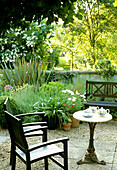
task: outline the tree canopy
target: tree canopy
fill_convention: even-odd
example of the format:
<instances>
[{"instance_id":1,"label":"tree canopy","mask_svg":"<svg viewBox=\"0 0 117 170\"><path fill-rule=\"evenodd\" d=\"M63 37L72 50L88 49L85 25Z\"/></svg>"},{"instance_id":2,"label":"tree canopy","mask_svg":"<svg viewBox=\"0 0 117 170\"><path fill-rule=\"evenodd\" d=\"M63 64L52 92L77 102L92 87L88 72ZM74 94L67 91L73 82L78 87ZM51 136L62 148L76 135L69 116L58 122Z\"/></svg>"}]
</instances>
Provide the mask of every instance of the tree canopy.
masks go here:
<instances>
[{"instance_id":1,"label":"tree canopy","mask_svg":"<svg viewBox=\"0 0 117 170\"><path fill-rule=\"evenodd\" d=\"M76 0L35 0L12 0L11 1L7 0L0 0L0 32L2 32L14 26L20 26L24 27L26 26L26 22L24 21L40 21L42 17L44 18L48 17L48 23L50 23L59 19L57 18L62 18L64 21L66 23L73 20L73 16L72 13L74 10L73 4Z\"/></svg>"},{"instance_id":2,"label":"tree canopy","mask_svg":"<svg viewBox=\"0 0 117 170\"><path fill-rule=\"evenodd\" d=\"M35 21L41 21L42 17L44 18L48 18L48 23L50 23L54 21L57 21L59 17L60 18L64 21L65 24L69 22L73 21L73 17L75 9L75 5L77 2L82 3L82 2L85 3L86 2L91 3L94 1L90 0L82 0L84 1L78 0L31 0L17 0L19 1L14 0L8 1L10 0L0 0L0 33L3 32L4 32L11 27L13 27L14 25L15 28L19 26L24 27L26 27L26 21L32 22L32 20ZM116 1L114 0L96 0L97 3L103 3L107 5L107 7L110 2L113 2L116 7ZM81 16L82 15L76 14L80 16L78 17L81 18Z\"/></svg>"},{"instance_id":3,"label":"tree canopy","mask_svg":"<svg viewBox=\"0 0 117 170\"><path fill-rule=\"evenodd\" d=\"M53 40L53 44L64 50L66 58L71 62L72 69L73 69L73 65L77 65L77 69L80 62L85 64L89 62L92 67L99 60L103 58L107 59L109 58L113 60L115 57L117 53L116 52L116 42L115 42L117 34L117 24L116 19L117 9L113 5L113 0L108 1L106 4L106 0L104 1L105 3L100 2L97 0L83 0L81 1L77 1L76 6L76 11L74 19L75 20L71 23L66 24L66 27L62 26L59 27L56 23L55 32L56 36L54 37L55 43Z\"/></svg>"}]
</instances>

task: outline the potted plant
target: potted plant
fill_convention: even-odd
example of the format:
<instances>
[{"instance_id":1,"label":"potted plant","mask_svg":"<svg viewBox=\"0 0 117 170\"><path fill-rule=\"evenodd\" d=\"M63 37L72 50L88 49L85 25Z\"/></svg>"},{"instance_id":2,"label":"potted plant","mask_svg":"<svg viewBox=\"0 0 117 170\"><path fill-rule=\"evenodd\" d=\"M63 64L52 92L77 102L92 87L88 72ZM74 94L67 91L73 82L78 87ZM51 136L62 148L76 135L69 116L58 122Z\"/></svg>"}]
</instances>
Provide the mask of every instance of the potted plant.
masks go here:
<instances>
[{"instance_id":1,"label":"potted plant","mask_svg":"<svg viewBox=\"0 0 117 170\"><path fill-rule=\"evenodd\" d=\"M69 115L66 115L66 114L62 112L63 126L63 130L66 131L70 131L71 125L72 125L72 121Z\"/></svg>"},{"instance_id":2,"label":"potted plant","mask_svg":"<svg viewBox=\"0 0 117 170\"><path fill-rule=\"evenodd\" d=\"M61 130L62 124L64 121L66 125L66 118L68 121L73 118L72 117L71 115L75 112L81 110L81 109L83 106L83 100L78 92L76 93L72 92L71 90L65 89L64 85L60 84L62 83L54 82L50 82L52 83L42 85L40 88L40 96L39 101L34 104L34 111L40 111L41 108L41 111L45 111L45 115L47 118L48 122L48 126L51 130L51 126L52 126L55 124L56 127L54 128L55 130L58 126ZM72 127L74 127L73 122L75 121L72 121ZM64 115L65 113L66 117Z\"/></svg>"},{"instance_id":3,"label":"potted plant","mask_svg":"<svg viewBox=\"0 0 117 170\"><path fill-rule=\"evenodd\" d=\"M45 111L45 116L47 120L48 124L48 128L53 130L57 128L57 127L61 129L62 125L62 120L61 111L63 104L61 100L63 98L60 96L53 97L53 96L51 97L47 97L43 99L40 99L40 102L36 102L34 105L34 111Z\"/></svg>"},{"instance_id":4,"label":"potted plant","mask_svg":"<svg viewBox=\"0 0 117 170\"><path fill-rule=\"evenodd\" d=\"M83 103L84 99L83 98L82 99L80 95L76 90L75 94L73 91L66 89L68 90L63 90L63 94L64 92L65 94L66 95L68 100L67 99L66 103L63 104L63 110L67 115L69 114L72 121L72 127L74 128L79 127L79 120L76 120L73 116L73 115L75 112L83 109Z\"/></svg>"}]
</instances>

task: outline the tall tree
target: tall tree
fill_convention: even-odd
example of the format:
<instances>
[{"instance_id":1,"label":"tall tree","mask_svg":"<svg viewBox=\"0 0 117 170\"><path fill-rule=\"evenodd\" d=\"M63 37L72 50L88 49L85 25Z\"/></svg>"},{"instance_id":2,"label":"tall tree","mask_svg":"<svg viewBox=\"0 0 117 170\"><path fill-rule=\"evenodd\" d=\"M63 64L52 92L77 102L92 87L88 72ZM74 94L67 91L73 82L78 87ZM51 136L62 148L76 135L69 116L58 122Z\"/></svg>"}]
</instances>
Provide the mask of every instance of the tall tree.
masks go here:
<instances>
[{"instance_id":1,"label":"tall tree","mask_svg":"<svg viewBox=\"0 0 117 170\"><path fill-rule=\"evenodd\" d=\"M79 45L78 39L78 35L76 31L76 27L74 23L72 24L71 22L68 26L67 24L67 27L65 27L62 25L55 25L55 35L54 39L53 37L54 41L52 41L52 43L54 46L54 47L56 46L60 48L62 52L66 52L64 53L68 56L67 58L69 61L71 70L75 69L74 68L74 64L75 56L78 55L79 50L78 50L77 46Z\"/></svg>"},{"instance_id":2,"label":"tall tree","mask_svg":"<svg viewBox=\"0 0 117 170\"><path fill-rule=\"evenodd\" d=\"M6 0L0 0L0 32L2 32L8 29L12 26L20 26L24 27L26 26L26 22L24 21L40 21L42 16L44 18L48 17L48 23L50 23L59 19L57 18L62 18L65 22L66 23L73 20L73 14L74 10L73 3L77 0L31 0L10 0L12 1Z\"/></svg>"},{"instance_id":3,"label":"tall tree","mask_svg":"<svg viewBox=\"0 0 117 170\"><path fill-rule=\"evenodd\" d=\"M94 65L96 61L101 59L104 58L108 58L113 59L116 55L116 45L115 40L117 35L116 14L116 10L114 6L113 5L113 1L109 1L106 4L106 0L102 2L101 2L97 0L94 1L90 0L81 0L83 1L78 1L76 6L76 10L74 14L75 15L73 23L71 23L67 24L67 27L58 27L57 25L56 32L56 40L55 45L59 46L63 51L68 52L72 62L71 63L72 67L71 67L73 70L73 63L78 62L75 63L81 63L86 65L87 61L88 63L89 61L90 65Z\"/></svg>"},{"instance_id":4,"label":"tall tree","mask_svg":"<svg viewBox=\"0 0 117 170\"><path fill-rule=\"evenodd\" d=\"M98 41L103 33L105 33L115 30L113 29L117 29L116 20L117 9L113 7L113 0L102 0L104 1L97 0L91 1L93 0L84 0L80 1L80 0L77 2L77 6L76 17L82 16L82 21L79 21L77 27L78 32L82 35L83 34L87 40L90 46L90 54L94 64L96 61L96 57L97 53L96 49L98 49L98 45L99 41Z\"/></svg>"}]
</instances>

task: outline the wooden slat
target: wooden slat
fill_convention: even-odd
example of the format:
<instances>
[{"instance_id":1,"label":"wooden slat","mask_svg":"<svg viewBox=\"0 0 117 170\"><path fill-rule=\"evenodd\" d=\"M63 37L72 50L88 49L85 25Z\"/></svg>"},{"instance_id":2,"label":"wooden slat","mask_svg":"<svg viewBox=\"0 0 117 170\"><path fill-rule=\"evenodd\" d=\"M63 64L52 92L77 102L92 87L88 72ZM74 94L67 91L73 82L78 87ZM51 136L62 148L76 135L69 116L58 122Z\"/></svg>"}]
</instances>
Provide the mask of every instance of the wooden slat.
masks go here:
<instances>
[{"instance_id":1,"label":"wooden slat","mask_svg":"<svg viewBox=\"0 0 117 170\"><path fill-rule=\"evenodd\" d=\"M95 82L91 81L86 81L86 88L87 96L91 96L90 95L97 97L95 96L100 97L108 97L117 98L117 90L116 92L117 88L117 83L115 82L99 82L93 81Z\"/></svg>"}]
</instances>

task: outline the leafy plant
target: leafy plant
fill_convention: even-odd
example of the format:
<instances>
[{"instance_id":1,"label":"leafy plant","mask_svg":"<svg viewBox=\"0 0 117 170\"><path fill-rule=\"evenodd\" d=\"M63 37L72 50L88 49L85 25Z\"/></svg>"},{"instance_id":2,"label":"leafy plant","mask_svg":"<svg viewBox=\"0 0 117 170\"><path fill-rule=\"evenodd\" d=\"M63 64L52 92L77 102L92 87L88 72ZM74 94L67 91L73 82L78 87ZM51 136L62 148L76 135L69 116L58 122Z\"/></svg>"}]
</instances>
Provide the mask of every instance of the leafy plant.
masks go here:
<instances>
[{"instance_id":1,"label":"leafy plant","mask_svg":"<svg viewBox=\"0 0 117 170\"><path fill-rule=\"evenodd\" d=\"M77 111L82 110L84 105L83 104L84 98L83 98L79 95L81 94L76 91L75 93L72 91L67 89L62 91L65 95L67 100L63 102L66 102L64 103L62 108L65 113L72 114Z\"/></svg>"},{"instance_id":2,"label":"leafy plant","mask_svg":"<svg viewBox=\"0 0 117 170\"><path fill-rule=\"evenodd\" d=\"M113 77L115 73L116 69L116 66L112 65L110 60L99 60L95 66L96 70L99 71L100 71L102 77L107 79L108 81L109 79L109 78Z\"/></svg>"},{"instance_id":3,"label":"leafy plant","mask_svg":"<svg viewBox=\"0 0 117 170\"><path fill-rule=\"evenodd\" d=\"M47 64L44 69L44 65L42 61L41 63L41 60L38 61L34 59L28 63L27 63L25 59L21 62L19 59L18 61L15 65L14 63L14 68L13 70L10 65L10 70L9 68L8 68L6 64L4 65L6 66L1 66L4 68L1 71L1 73L0 78L3 84L1 85L6 86L8 84L14 87L15 88L19 86L24 86L22 85L27 83L31 85L32 85L32 84L38 87L39 86L45 81L44 76L45 76L45 72L47 68L48 64Z\"/></svg>"},{"instance_id":4,"label":"leafy plant","mask_svg":"<svg viewBox=\"0 0 117 170\"><path fill-rule=\"evenodd\" d=\"M26 84L22 86L17 88L15 88L17 89L13 91L11 95L14 99L18 106L19 106L21 113L24 113L33 112L33 105L38 99L39 101L40 96L39 98L39 92L37 91L35 91L35 87L34 85L30 85Z\"/></svg>"},{"instance_id":5,"label":"leafy plant","mask_svg":"<svg viewBox=\"0 0 117 170\"><path fill-rule=\"evenodd\" d=\"M34 58L34 57L43 59L43 57L48 56L49 56L52 50L49 39L54 36L52 29L53 31L53 26L49 25L46 24L47 20L46 19L42 19L44 20L41 20L40 24L37 22L31 22L28 27L24 30L22 30L22 27L13 29L14 28L11 28L2 35L0 39L0 51L1 49L0 56L0 61L8 63L9 62L11 63L16 61L19 57L21 60L24 56L27 62L28 60L28 62Z\"/></svg>"},{"instance_id":6,"label":"leafy plant","mask_svg":"<svg viewBox=\"0 0 117 170\"><path fill-rule=\"evenodd\" d=\"M54 121L58 120L59 128L61 125L62 119L60 118L60 114L63 103L64 98L64 94L62 93L62 89L66 89L65 88L64 84L62 84L58 82L49 82L48 84L44 84L40 87L39 91L39 95L40 97L38 101L33 105L34 107L34 111L44 111L42 110L46 111L45 117L46 115L50 120L52 117L56 120Z\"/></svg>"},{"instance_id":7,"label":"leafy plant","mask_svg":"<svg viewBox=\"0 0 117 170\"><path fill-rule=\"evenodd\" d=\"M72 121L69 114L67 114L62 111L61 113L61 117L63 121L62 122L66 124L69 123L73 122Z\"/></svg>"},{"instance_id":8,"label":"leafy plant","mask_svg":"<svg viewBox=\"0 0 117 170\"><path fill-rule=\"evenodd\" d=\"M83 100L80 96L79 93L73 94L75 93L71 91L66 89L64 84L62 84L58 82L51 82L48 84L43 84L40 88L40 100L35 103L34 106L34 111L42 111L42 110L46 111L45 117L46 116L50 119L53 117L51 116L55 116L58 121L58 124L60 128L62 123L64 121L70 120L70 114L75 112L76 111L81 110L83 106ZM70 106L71 107L66 107L66 106Z\"/></svg>"},{"instance_id":9,"label":"leafy plant","mask_svg":"<svg viewBox=\"0 0 117 170\"><path fill-rule=\"evenodd\" d=\"M3 128L7 128L6 123L4 111L4 103L7 97L8 96L0 96L0 127ZM16 115L19 114L20 111L18 106L17 105L15 101L12 97L8 98L10 99L11 105L11 109L12 109L14 114Z\"/></svg>"}]
</instances>

